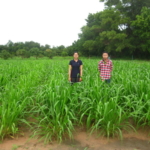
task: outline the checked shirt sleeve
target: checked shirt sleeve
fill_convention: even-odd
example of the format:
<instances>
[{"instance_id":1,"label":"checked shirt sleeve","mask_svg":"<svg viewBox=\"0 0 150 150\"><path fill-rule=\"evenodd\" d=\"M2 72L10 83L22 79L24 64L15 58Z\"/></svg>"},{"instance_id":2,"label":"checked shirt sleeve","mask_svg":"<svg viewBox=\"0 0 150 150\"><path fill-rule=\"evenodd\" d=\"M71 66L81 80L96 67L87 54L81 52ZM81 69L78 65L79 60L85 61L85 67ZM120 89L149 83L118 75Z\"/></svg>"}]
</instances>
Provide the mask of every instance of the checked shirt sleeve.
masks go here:
<instances>
[{"instance_id":1,"label":"checked shirt sleeve","mask_svg":"<svg viewBox=\"0 0 150 150\"><path fill-rule=\"evenodd\" d=\"M100 71L101 70L101 66L99 61L98 66L98 70Z\"/></svg>"}]
</instances>

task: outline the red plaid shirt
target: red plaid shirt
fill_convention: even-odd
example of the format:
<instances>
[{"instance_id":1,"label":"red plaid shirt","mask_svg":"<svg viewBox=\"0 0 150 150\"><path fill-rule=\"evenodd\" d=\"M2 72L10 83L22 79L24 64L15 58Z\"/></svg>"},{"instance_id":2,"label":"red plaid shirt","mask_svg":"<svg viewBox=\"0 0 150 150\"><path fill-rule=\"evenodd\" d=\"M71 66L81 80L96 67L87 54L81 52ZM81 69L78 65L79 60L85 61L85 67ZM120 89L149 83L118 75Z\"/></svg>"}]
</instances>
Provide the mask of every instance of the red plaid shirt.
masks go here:
<instances>
[{"instance_id":1,"label":"red plaid shirt","mask_svg":"<svg viewBox=\"0 0 150 150\"><path fill-rule=\"evenodd\" d=\"M111 77L112 67L113 69L112 61L108 59L107 62L103 62L105 61L101 60L98 65L99 72L100 70L100 75L101 79L105 79L103 80L108 79L112 78Z\"/></svg>"}]
</instances>

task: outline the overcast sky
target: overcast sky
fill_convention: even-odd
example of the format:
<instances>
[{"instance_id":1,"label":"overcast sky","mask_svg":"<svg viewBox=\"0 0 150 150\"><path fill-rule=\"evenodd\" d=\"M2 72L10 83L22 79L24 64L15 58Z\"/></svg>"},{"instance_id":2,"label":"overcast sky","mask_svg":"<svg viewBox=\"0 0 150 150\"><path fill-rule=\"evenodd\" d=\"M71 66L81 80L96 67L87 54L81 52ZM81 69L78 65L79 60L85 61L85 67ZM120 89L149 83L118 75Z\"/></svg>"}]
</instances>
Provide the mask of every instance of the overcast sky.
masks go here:
<instances>
[{"instance_id":1,"label":"overcast sky","mask_svg":"<svg viewBox=\"0 0 150 150\"><path fill-rule=\"evenodd\" d=\"M42 45L48 44L52 46L56 46L63 45L67 46L71 45L74 41L78 39L78 34L82 30L80 30L82 26L86 24L85 20L89 13L95 13L104 9L104 4L96 0L0 0L0 44L6 44L10 40L13 42L18 42L33 41L38 42Z\"/></svg>"}]
</instances>

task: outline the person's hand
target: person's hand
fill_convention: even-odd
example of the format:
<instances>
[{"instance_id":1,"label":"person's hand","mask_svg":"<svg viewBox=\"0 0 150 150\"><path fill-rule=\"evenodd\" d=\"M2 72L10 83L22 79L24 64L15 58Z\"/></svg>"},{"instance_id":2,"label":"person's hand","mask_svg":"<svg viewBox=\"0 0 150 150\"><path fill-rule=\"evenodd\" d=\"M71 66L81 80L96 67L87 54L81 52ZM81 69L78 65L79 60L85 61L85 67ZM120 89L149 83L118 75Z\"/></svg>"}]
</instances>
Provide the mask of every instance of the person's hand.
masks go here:
<instances>
[{"instance_id":1,"label":"person's hand","mask_svg":"<svg viewBox=\"0 0 150 150\"><path fill-rule=\"evenodd\" d=\"M104 80L101 76L101 81L105 81Z\"/></svg>"},{"instance_id":2,"label":"person's hand","mask_svg":"<svg viewBox=\"0 0 150 150\"><path fill-rule=\"evenodd\" d=\"M68 81L71 81L71 78L69 76Z\"/></svg>"}]
</instances>

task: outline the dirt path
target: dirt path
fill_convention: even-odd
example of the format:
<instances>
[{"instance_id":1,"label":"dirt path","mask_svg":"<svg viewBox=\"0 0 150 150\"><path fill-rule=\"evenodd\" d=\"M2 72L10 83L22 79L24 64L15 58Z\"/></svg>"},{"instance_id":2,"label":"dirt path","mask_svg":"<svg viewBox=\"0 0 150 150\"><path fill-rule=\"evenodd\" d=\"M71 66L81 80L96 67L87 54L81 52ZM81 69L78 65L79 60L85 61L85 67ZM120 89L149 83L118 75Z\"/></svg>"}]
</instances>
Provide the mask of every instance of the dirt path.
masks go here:
<instances>
[{"instance_id":1,"label":"dirt path","mask_svg":"<svg viewBox=\"0 0 150 150\"><path fill-rule=\"evenodd\" d=\"M63 143L59 144L56 142L51 143L47 145L44 145L43 142L38 142L37 140L33 139L29 140L29 133L27 133L22 137L17 138L13 139L5 139L0 145L0 150L150 150L150 136L148 135L149 131L145 130L139 130L138 133L124 133L123 136L124 137L123 141L121 141L118 139L116 138L107 140L109 139L102 137L95 138L97 137L94 135L90 136L89 137L85 131L77 131L74 135L74 140L65 140Z\"/></svg>"}]
</instances>

